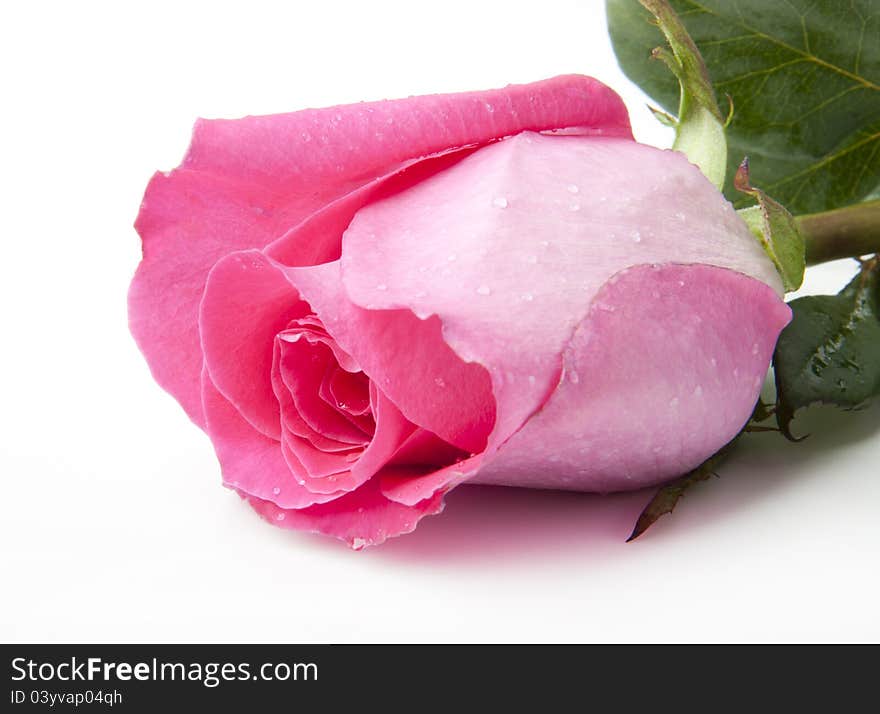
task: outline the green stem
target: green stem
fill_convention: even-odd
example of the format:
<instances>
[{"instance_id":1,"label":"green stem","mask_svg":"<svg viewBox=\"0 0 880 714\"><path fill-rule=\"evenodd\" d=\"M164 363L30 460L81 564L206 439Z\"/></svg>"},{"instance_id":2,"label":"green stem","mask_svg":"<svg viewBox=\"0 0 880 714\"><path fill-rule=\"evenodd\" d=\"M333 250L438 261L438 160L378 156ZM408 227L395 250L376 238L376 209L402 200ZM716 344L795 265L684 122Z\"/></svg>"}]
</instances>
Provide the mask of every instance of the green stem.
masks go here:
<instances>
[{"instance_id":1,"label":"green stem","mask_svg":"<svg viewBox=\"0 0 880 714\"><path fill-rule=\"evenodd\" d=\"M880 199L829 211L795 217L796 225L806 241L806 265L812 265L847 257L856 257L873 253L880 253Z\"/></svg>"}]
</instances>

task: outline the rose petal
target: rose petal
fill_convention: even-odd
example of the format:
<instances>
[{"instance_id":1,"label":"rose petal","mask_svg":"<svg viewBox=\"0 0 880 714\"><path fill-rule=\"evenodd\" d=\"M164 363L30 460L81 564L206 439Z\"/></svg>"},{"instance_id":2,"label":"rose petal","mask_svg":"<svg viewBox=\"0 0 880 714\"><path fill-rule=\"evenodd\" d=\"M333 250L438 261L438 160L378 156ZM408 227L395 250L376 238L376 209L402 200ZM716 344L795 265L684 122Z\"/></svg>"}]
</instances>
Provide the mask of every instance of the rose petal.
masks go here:
<instances>
[{"instance_id":1,"label":"rose petal","mask_svg":"<svg viewBox=\"0 0 880 714\"><path fill-rule=\"evenodd\" d=\"M147 189L136 226L144 245L144 255L129 292L130 328L158 383L173 394L196 423L204 425L199 386L202 358L197 329L198 306L210 267L222 256L236 250L263 247L318 210L382 177L392 175L414 160L458 148L480 144L527 129L540 130L582 126L584 131L622 136L631 135L625 107L613 91L589 77L566 76L531 84L484 92L432 96L234 120L200 120L195 126L192 144L181 168L169 174L155 174ZM297 264L338 256L338 240L350 214L365 199L358 197L339 214L334 206L324 217L336 226L321 243L297 243L310 253L286 256Z\"/></svg>"},{"instance_id":2,"label":"rose petal","mask_svg":"<svg viewBox=\"0 0 880 714\"><path fill-rule=\"evenodd\" d=\"M358 489L332 501L300 510L285 510L268 501L257 498L246 493L240 493L264 519L277 526L329 535L343 540L356 550L372 545L379 545L387 539L413 531L421 518L441 512L443 508L442 497L438 494L411 506L388 500L380 492L377 480L371 480Z\"/></svg>"},{"instance_id":3,"label":"rose petal","mask_svg":"<svg viewBox=\"0 0 880 714\"><path fill-rule=\"evenodd\" d=\"M277 440L280 436L280 411L271 380L275 336L292 320L308 313L310 309L280 272L259 251L244 251L234 253L218 261L209 274L199 314L199 322L205 365L216 388L239 410L246 420L262 433Z\"/></svg>"},{"instance_id":4,"label":"rose petal","mask_svg":"<svg viewBox=\"0 0 880 714\"><path fill-rule=\"evenodd\" d=\"M547 404L486 464L472 482L604 492L631 489L657 484L695 468L735 436L750 416L761 388L778 334L790 319L791 311L764 283L729 270L707 266L670 265L661 267L639 266L626 270L607 283L597 295L586 318L578 327L564 352L564 378Z\"/></svg>"},{"instance_id":5,"label":"rose petal","mask_svg":"<svg viewBox=\"0 0 880 714\"><path fill-rule=\"evenodd\" d=\"M524 133L481 149L459 163L405 191L359 210L344 237L341 263L348 296L359 306L388 311L408 307L420 318L440 317L444 339L463 360L483 365L490 372L497 405L497 418L489 452L510 437L546 400L559 382L564 346L585 315L594 295L611 275L635 263L694 262L732 268L760 279L782 291L776 271L749 231L718 192L681 153L662 151L621 139Z\"/></svg>"},{"instance_id":6,"label":"rose petal","mask_svg":"<svg viewBox=\"0 0 880 714\"><path fill-rule=\"evenodd\" d=\"M220 462L224 483L240 492L274 503L283 508L302 508L334 498L336 494L314 494L297 483L282 455L278 442L257 432L223 396L215 387L205 370L202 381L203 402L208 432Z\"/></svg>"},{"instance_id":7,"label":"rose petal","mask_svg":"<svg viewBox=\"0 0 880 714\"><path fill-rule=\"evenodd\" d=\"M407 310L377 311L363 309L352 304L342 290L338 262L305 268L285 268L284 272L316 311L335 340L362 365L364 371L400 410L408 420L437 434L443 439L470 453L483 450L494 419L494 401L488 376L482 366L464 363L445 343L438 319L420 320Z\"/></svg>"}]
</instances>

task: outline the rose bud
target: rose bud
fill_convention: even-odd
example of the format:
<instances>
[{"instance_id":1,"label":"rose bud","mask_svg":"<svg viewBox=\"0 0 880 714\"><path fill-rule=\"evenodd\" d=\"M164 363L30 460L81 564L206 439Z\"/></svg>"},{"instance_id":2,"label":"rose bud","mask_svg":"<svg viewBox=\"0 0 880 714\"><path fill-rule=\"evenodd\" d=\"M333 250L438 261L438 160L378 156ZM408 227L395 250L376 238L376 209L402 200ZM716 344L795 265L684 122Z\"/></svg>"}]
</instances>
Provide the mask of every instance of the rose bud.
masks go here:
<instances>
[{"instance_id":1,"label":"rose bud","mask_svg":"<svg viewBox=\"0 0 880 714\"><path fill-rule=\"evenodd\" d=\"M791 317L775 267L727 201L684 155L635 143L625 108L615 92L587 77L568 76L502 90L415 98L233 120L199 120L181 167L152 177L136 224L145 253L130 290L130 327L158 382L172 394L214 443L225 483L276 525L330 534L360 548L412 530L421 517L441 511L443 494L463 482L603 492L657 485L696 467L738 433L755 405L778 334Z\"/></svg>"}]
</instances>

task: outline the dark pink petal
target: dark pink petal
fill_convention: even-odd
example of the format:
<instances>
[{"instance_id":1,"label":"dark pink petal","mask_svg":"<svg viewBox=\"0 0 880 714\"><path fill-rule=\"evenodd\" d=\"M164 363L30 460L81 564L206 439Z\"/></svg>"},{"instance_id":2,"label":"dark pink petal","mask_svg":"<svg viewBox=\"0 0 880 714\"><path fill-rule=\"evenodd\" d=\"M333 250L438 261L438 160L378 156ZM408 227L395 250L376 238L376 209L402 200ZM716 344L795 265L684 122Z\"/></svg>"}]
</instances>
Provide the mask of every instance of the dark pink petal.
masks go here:
<instances>
[{"instance_id":1,"label":"dark pink petal","mask_svg":"<svg viewBox=\"0 0 880 714\"><path fill-rule=\"evenodd\" d=\"M441 512L443 508L442 497L438 494L411 506L388 500L380 492L377 480L370 480L360 488L330 502L313 506L300 510L286 510L267 500L259 499L244 492L240 493L264 519L277 526L319 533L339 538L356 550L372 545L379 545L389 538L413 531L421 518Z\"/></svg>"},{"instance_id":2,"label":"dark pink petal","mask_svg":"<svg viewBox=\"0 0 880 714\"><path fill-rule=\"evenodd\" d=\"M443 439L471 453L481 451L494 421L494 400L488 375L480 365L464 363L445 343L438 319L420 320L407 310L368 310L353 305L345 295L339 276L339 263L330 263L320 266L284 269L290 280L310 303L334 338L345 351L353 355L366 373L410 421L437 434Z\"/></svg>"},{"instance_id":3,"label":"dark pink petal","mask_svg":"<svg viewBox=\"0 0 880 714\"><path fill-rule=\"evenodd\" d=\"M203 404L208 432L220 462L224 483L240 492L276 504L283 508L301 508L332 499L334 495L315 494L305 489L297 483L282 455L278 442L257 432L223 396L214 386L206 372L204 372L202 382Z\"/></svg>"},{"instance_id":4,"label":"dark pink petal","mask_svg":"<svg viewBox=\"0 0 880 714\"><path fill-rule=\"evenodd\" d=\"M424 471L390 468L382 473L379 478L380 488L384 496L391 500L406 505L415 505L434 497L445 494L453 488L473 478L479 471L484 458L484 454L478 454L470 458L443 468L424 473Z\"/></svg>"},{"instance_id":5,"label":"dark pink petal","mask_svg":"<svg viewBox=\"0 0 880 714\"><path fill-rule=\"evenodd\" d=\"M468 457L467 453L443 440L435 434L422 428L418 428L402 443L388 463L389 466L425 466L437 469L463 460Z\"/></svg>"},{"instance_id":6,"label":"dark pink petal","mask_svg":"<svg viewBox=\"0 0 880 714\"><path fill-rule=\"evenodd\" d=\"M275 439L280 439L280 413L278 401L273 391L271 379L275 336L293 319L307 314L310 309L280 272L258 251L244 251L234 253L218 261L209 274L200 310L199 322L205 365L215 386L239 410L246 420L262 433Z\"/></svg>"},{"instance_id":7,"label":"dark pink petal","mask_svg":"<svg viewBox=\"0 0 880 714\"><path fill-rule=\"evenodd\" d=\"M129 292L130 327L158 382L172 393L196 423L203 425L199 383L202 359L197 329L198 306L210 267L221 257L239 249L262 248L331 203L422 158L487 142L528 129L539 131L577 127L586 132L629 137L630 131L625 107L613 91L589 77L566 76L531 84L484 92L432 96L234 120L200 120L195 126L192 144L181 168L169 174L156 174L147 190L136 225L144 243L144 256ZM283 252L285 262L298 265L328 260L339 254L339 238L349 217L366 200L362 195L330 209L317 222L319 241L296 241Z\"/></svg>"},{"instance_id":8,"label":"dark pink petal","mask_svg":"<svg viewBox=\"0 0 880 714\"><path fill-rule=\"evenodd\" d=\"M316 431L304 421L298 411L288 386L284 381L280 373L281 341L276 340L271 379L274 392L279 403L283 430L309 441L315 448L328 452L349 451L353 448L365 446L369 439L368 434L360 433L352 443L330 438Z\"/></svg>"},{"instance_id":9,"label":"dark pink petal","mask_svg":"<svg viewBox=\"0 0 880 714\"><path fill-rule=\"evenodd\" d=\"M145 356L158 383L176 397L192 420L204 427L200 387L202 356L198 332L198 310L208 272L214 263L232 250L263 246L289 227L291 218L283 211L271 210L272 199L263 189L218 176L179 169L169 174L157 173L148 185L135 226L143 239L143 257L129 291L129 322L132 333Z\"/></svg>"},{"instance_id":10,"label":"dark pink petal","mask_svg":"<svg viewBox=\"0 0 880 714\"><path fill-rule=\"evenodd\" d=\"M337 441L354 444L373 435L354 423L324 401L319 394L319 388L329 365L335 363L331 350L322 341L310 341L308 333L300 333L295 339L288 337L279 337L279 373L284 384L290 392L297 412L311 429L323 436Z\"/></svg>"},{"instance_id":11,"label":"dark pink petal","mask_svg":"<svg viewBox=\"0 0 880 714\"><path fill-rule=\"evenodd\" d=\"M564 379L544 408L501 448L493 461L487 463L472 482L603 492L632 489L657 484L693 469L729 441L747 421L758 397L778 334L790 319L790 309L762 282L726 269L707 266L670 265L661 267L641 266L626 270L604 285L564 351Z\"/></svg>"},{"instance_id":12,"label":"dark pink petal","mask_svg":"<svg viewBox=\"0 0 880 714\"><path fill-rule=\"evenodd\" d=\"M330 404L341 410L349 413L353 416L362 416L370 412L369 382L366 376L361 372L350 372L337 367L326 374L321 386L321 396Z\"/></svg>"},{"instance_id":13,"label":"dark pink petal","mask_svg":"<svg viewBox=\"0 0 880 714\"><path fill-rule=\"evenodd\" d=\"M587 133L632 137L625 107L614 91L587 76L569 75L524 85L511 85L502 89L374 102L231 120L198 120L194 130L192 144L183 165L187 168L207 171L286 191L308 187L309 195L319 198L319 205L365 185L368 179L386 175L405 162L458 147L479 144L526 130L540 131L575 127Z\"/></svg>"}]
</instances>

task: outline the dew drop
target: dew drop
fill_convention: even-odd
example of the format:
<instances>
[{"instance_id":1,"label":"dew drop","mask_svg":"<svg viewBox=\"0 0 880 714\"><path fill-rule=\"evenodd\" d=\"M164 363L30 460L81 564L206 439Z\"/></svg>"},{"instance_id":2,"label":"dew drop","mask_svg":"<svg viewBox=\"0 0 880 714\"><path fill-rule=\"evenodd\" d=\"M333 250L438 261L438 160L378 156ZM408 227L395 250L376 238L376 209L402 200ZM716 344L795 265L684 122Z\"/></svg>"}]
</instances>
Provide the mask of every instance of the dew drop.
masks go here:
<instances>
[{"instance_id":1,"label":"dew drop","mask_svg":"<svg viewBox=\"0 0 880 714\"><path fill-rule=\"evenodd\" d=\"M642 238L641 234L638 230L631 232L631 236L633 240L637 243L641 242Z\"/></svg>"},{"instance_id":2,"label":"dew drop","mask_svg":"<svg viewBox=\"0 0 880 714\"><path fill-rule=\"evenodd\" d=\"M536 378L533 374L528 376L528 381L530 386L534 386L536 383Z\"/></svg>"},{"instance_id":3,"label":"dew drop","mask_svg":"<svg viewBox=\"0 0 880 714\"><path fill-rule=\"evenodd\" d=\"M485 105L486 110L490 113L494 113L494 106L490 103L486 102Z\"/></svg>"},{"instance_id":4,"label":"dew drop","mask_svg":"<svg viewBox=\"0 0 880 714\"><path fill-rule=\"evenodd\" d=\"M364 512L364 508L363 507L359 507L357 510L358 513L362 513Z\"/></svg>"},{"instance_id":5,"label":"dew drop","mask_svg":"<svg viewBox=\"0 0 880 714\"><path fill-rule=\"evenodd\" d=\"M532 294L530 293L525 293L521 296L521 300L528 302L531 302L534 298Z\"/></svg>"},{"instance_id":6,"label":"dew drop","mask_svg":"<svg viewBox=\"0 0 880 714\"><path fill-rule=\"evenodd\" d=\"M580 204L576 202L572 202L569 206L569 210L572 212L576 212L580 210Z\"/></svg>"},{"instance_id":7,"label":"dew drop","mask_svg":"<svg viewBox=\"0 0 880 714\"><path fill-rule=\"evenodd\" d=\"M442 388L446 386L445 380L441 377L438 377L434 379L435 386L436 385Z\"/></svg>"},{"instance_id":8,"label":"dew drop","mask_svg":"<svg viewBox=\"0 0 880 714\"><path fill-rule=\"evenodd\" d=\"M572 194L576 194L579 192L579 188L577 185L573 184L569 184L567 187L568 192Z\"/></svg>"},{"instance_id":9,"label":"dew drop","mask_svg":"<svg viewBox=\"0 0 880 714\"><path fill-rule=\"evenodd\" d=\"M756 342L752 347L751 351L752 355L757 355L759 351L759 346Z\"/></svg>"},{"instance_id":10,"label":"dew drop","mask_svg":"<svg viewBox=\"0 0 880 714\"><path fill-rule=\"evenodd\" d=\"M275 487L272 489L272 493L277 496L278 495L280 494L281 490L279 487Z\"/></svg>"},{"instance_id":11,"label":"dew drop","mask_svg":"<svg viewBox=\"0 0 880 714\"><path fill-rule=\"evenodd\" d=\"M285 520L286 516L287 515L283 512L279 512L276 516L276 520L281 521Z\"/></svg>"},{"instance_id":12,"label":"dew drop","mask_svg":"<svg viewBox=\"0 0 880 714\"><path fill-rule=\"evenodd\" d=\"M457 255L455 254L451 254L447 256L447 260L450 262L452 262L456 261L457 257Z\"/></svg>"},{"instance_id":13,"label":"dew drop","mask_svg":"<svg viewBox=\"0 0 880 714\"><path fill-rule=\"evenodd\" d=\"M360 550L364 548L366 544L365 540L361 538L354 538L352 541L352 548L355 550Z\"/></svg>"},{"instance_id":14,"label":"dew drop","mask_svg":"<svg viewBox=\"0 0 880 714\"><path fill-rule=\"evenodd\" d=\"M415 296L417 298L422 298L426 296L427 292L423 290L421 290L417 292L416 291Z\"/></svg>"},{"instance_id":15,"label":"dew drop","mask_svg":"<svg viewBox=\"0 0 880 714\"><path fill-rule=\"evenodd\" d=\"M685 285L685 282L681 280L679 280L678 283L679 286L682 287Z\"/></svg>"},{"instance_id":16,"label":"dew drop","mask_svg":"<svg viewBox=\"0 0 880 714\"><path fill-rule=\"evenodd\" d=\"M488 286L484 285L480 285L476 290L477 294L485 296L491 294L491 290Z\"/></svg>"},{"instance_id":17,"label":"dew drop","mask_svg":"<svg viewBox=\"0 0 880 714\"><path fill-rule=\"evenodd\" d=\"M502 197L497 197L492 200L492 205L500 209L504 209L508 207L508 202L506 198Z\"/></svg>"},{"instance_id":18,"label":"dew drop","mask_svg":"<svg viewBox=\"0 0 880 714\"><path fill-rule=\"evenodd\" d=\"M578 384L580 380L579 377L578 373L575 371L571 371L568 375L569 381L574 384Z\"/></svg>"},{"instance_id":19,"label":"dew drop","mask_svg":"<svg viewBox=\"0 0 880 714\"><path fill-rule=\"evenodd\" d=\"M687 219L684 213L680 212L675 212L675 217L679 220L683 222Z\"/></svg>"},{"instance_id":20,"label":"dew drop","mask_svg":"<svg viewBox=\"0 0 880 714\"><path fill-rule=\"evenodd\" d=\"M702 386L701 385L697 385L694 389L693 394L697 397L701 397L703 392Z\"/></svg>"},{"instance_id":21,"label":"dew drop","mask_svg":"<svg viewBox=\"0 0 880 714\"><path fill-rule=\"evenodd\" d=\"M383 283L381 283L376 285L376 290L383 291L387 290L387 285Z\"/></svg>"}]
</instances>

